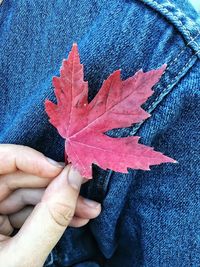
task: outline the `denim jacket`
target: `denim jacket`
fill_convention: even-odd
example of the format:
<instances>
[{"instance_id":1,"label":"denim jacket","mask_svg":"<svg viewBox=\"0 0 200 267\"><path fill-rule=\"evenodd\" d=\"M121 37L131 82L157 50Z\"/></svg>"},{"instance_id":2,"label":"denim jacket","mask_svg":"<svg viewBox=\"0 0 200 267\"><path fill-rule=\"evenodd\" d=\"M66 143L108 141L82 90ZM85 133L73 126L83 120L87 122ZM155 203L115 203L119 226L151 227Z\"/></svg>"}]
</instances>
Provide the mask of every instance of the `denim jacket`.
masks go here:
<instances>
[{"instance_id":1,"label":"denim jacket","mask_svg":"<svg viewBox=\"0 0 200 267\"><path fill-rule=\"evenodd\" d=\"M149 267L200 266L200 158L199 154L200 106L200 27L199 16L187 0L78 0L59 0L55 1L23 0L14 1L4 0L0 7L0 123L0 142L27 145L58 161L64 161L64 141L49 122L44 110L44 99L55 100L52 84L52 76L58 76L62 59L67 57L73 42L77 42L81 59L84 66L85 80L89 81L89 101L95 96L104 80L116 69L122 69L122 79L128 78L141 68L146 71L160 67L164 62L168 65L161 79L153 89L154 93L142 107L152 115L142 123L134 124L130 128L118 129L107 132L111 137L140 136L140 143L147 145L178 161L178 164L166 163L151 167L151 171L129 170L128 174L117 173L109 170L105 171L93 165L93 179L82 187L81 194L102 203L102 213L82 228L68 228L45 262L45 267L62 267L66 266L85 267L111 266L116 267L134 267L145 266Z\"/></svg>"}]
</instances>

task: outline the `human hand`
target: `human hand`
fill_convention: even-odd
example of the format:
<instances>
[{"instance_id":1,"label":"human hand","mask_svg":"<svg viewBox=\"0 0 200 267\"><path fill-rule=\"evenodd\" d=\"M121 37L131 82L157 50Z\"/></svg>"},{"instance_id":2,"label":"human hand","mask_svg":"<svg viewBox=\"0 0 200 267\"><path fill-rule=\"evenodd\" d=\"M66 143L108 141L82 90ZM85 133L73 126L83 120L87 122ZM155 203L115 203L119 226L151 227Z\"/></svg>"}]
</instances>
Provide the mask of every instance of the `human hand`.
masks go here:
<instances>
[{"instance_id":1,"label":"human hand","mask_svg":"<svg viewBox=\"0 0 200 267\"><path fill-rule=\"evenodd\" d=\"M26 219L31 213L33 209L31 205L35 205L40 202L46 186L62 171L64 165L47 158L41 153L31 148L17 145L4 145L0 145L0 200L0 226L0 234L9 235L13 232L13 227L20 228ZM77 227L83 226L85 224L91 219L99 215L100 211L100 206L97 202L86 200L79 195L74 218L70 222L70 226Z\"/></svg>"},{"instance_id":2,"label":"human hand","mask_svg":"<svg viewBox=\"0 0 200 267\"><path fill-rule=\"evenodd\" d=\"M36 206L17 234L13 237L9 237L4 235L0 235L0 266L13 267L42 267L48 255L58 241L73 218L81 184L83 179L78 172L73 169L69 164L63 170L48 186L40 202Z\"/></svg>"}]
</instances>

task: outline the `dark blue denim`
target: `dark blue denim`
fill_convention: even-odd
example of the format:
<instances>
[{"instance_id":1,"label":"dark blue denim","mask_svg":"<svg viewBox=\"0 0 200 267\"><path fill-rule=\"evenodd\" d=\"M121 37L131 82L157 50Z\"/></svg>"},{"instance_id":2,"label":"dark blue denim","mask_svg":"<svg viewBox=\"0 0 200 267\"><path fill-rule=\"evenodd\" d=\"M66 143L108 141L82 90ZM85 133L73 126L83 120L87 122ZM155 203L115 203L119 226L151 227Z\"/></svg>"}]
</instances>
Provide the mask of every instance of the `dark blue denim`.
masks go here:
<instances>
[{"instance_id":1,"label":"dark blue denim","mask_svg":"<svg viewBox=\"0 0 200 267\"><path fill-rule=\"evenodd\" d=\"M199 17L187 0L69 0L45 1L33 0L4 0L0 8L0 84L1 88L0 99L0 142L20 144L30 146L59 161L64 161L64 141L49 122L44 110L44 102L46 98L56 101L51 81L53 76L58 75L62 59L67 57L73 42L77 42L85 73L85 78L89 83L89 100L93 98L106 78L116 69L122 68L122 78L127 78L141 68L145 71L156 68L167 62L168 67L158 84L153 88L155 92L142 107L152 115L145 122L132 125L128 128L109 131L107 134L114 137L137 135L141 136L140 142L150 146L177 160L178 164L167 163L151 167L151 171L130 170L128 175L103 170L93 165L93 179L83 186L81 194L102 203L102 213L82 229L68 228L60 241L51 253L45 263L46 267L62 267L66 266L85 267L111 266L116 267L159 267L200 266L200 157L199 153L200 107L200 30Z\"/></svg>"}]
</instances>

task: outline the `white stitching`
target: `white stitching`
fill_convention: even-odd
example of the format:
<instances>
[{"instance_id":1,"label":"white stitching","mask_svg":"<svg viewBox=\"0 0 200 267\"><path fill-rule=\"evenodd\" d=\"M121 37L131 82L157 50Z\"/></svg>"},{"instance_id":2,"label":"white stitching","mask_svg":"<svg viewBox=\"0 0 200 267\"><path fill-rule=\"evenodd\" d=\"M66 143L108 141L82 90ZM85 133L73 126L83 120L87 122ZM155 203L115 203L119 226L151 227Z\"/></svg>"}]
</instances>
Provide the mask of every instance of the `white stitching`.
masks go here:
<instances>
[{"instance_id":1,"label":"white stitching","mask_svg":"<svg viewBox=\"0 0 200 267\"><path fill-rule=\"evenodd\" d=\"M164 11L173 17L177 19L177 22L181 23L180 24L187 33L190 39L192 40L193 38L190 33L189 31L182 22L177 16L178 15L176 15L168 10L166 7L161 4L160 4L153 0L151 0L152 2L153 3L158 6L160 6L163 10ZM175 5L169 4L173 7L182 14L183 13L179 10L181 9L179 9L174 6ZM193 25L195 23L189 18L187 18L189 22L190 21ZM195 42L194 41L195 45L199 48L197 49L200 49L199 45ZM198 28L196 28L199 33L200 33Z\"/></svg>"},{"instance_id":2,"label":"white stitching","mask_svg":"<svg viewBox=\"0 0 200 267\"><path fill-rule=\"evenodd\" d=\"M160 96L164 94L165 97L165 93L168 89L173 83L176 79L178 75L186 69L190 63L194 58L200 51L199 49L191 58L188 62L181 70L172 81L166 88L166 89L161 92L151 104L147 109L146 111L150 113L152 112L151 109L151 108L155 103L155 101L156 103L158 99L159 101ZM131 133L135 132L134 133L134 136L140 128L143 123L147 121L148 120L145 120L143 121L136 126L133 126L133 127L130 132ZM162 102L162 99L161 100Z\"/></svg>"},{"instance_id":3,"label":"white stitching","mask_svg":"<svg viewBox=\"0 0 200 267\"><path fill-rule=\"evenodd\" d=\"M166 69L165 70L162 75L164 75L168 70L170 66L174 64L185 50L186 50L190 43L192 43L196 38L200 36L200 31L194 38L187 43L184 47L178 54L175 59L168 64ZM193 55L199 54L197 53L200 51L196 51L198 52Z\"/></svg>"},{"instance_id":4,"label":"white stitching","mask_svg":"<svg viewBox=\"0 0 200 267\"><path fill-rule=\"evenodd\" d=\"M148 108L149 111L151 108L160 97L160 96L164 94L173 83L179 75L179 74L185 70L193 59L195 59L193 58L197 56L196 55L200 52L200 48L191 58L188 62L178 73L172 81L166 88L166 89L161 92L151 104Z\"/></svg>"},{"instance_id":5,"label":"white stitching","mask_svg":"<svg viewBox=\"0 0 200 267\"><path fill-rule=\"evenodd\" d=\"M154 4L161 7L165 11L176 18L181 25L188 33L190 40L184 47L173 61L169 63L169 64L165 70L162 75L164 75L167 71L171 65L172 65L177 61L180 56L187 48L192 42L200 49L199 45L193 40L196 40L198 36L199 38L200 32L198 28L197 27L198 34L194 37L192 37L190 33L183 23L179 19L178 17L171 12L164 6L161 4L160 4L153 0L151 0ZM174 8L182 14L182 12L172 4L168 1L170 0L166 0L168 4ZM192 24L193 22L192 20L188 18L189 22L190 20ZM199 49L198 51L194 55L198 54ZM144 2L146 1L144 0L143 0ZM150 0L146 0L148 1Z\"/></svg>"},{"instance_id":6,"label":"white stitching","mask_svg":"<svg viewBox=\"0 0 200 267\"><path fill-rule=\"evenodd\" d=\"M167 67L163 73L164 74L166 73L170 66L174 64L185 50L186 50L189 45L189 44L193 42L198 48L199 50L196 52L195 53L188 62L183 68L182 70L178 72L178 73L173 80L166 88L166 89L161 92L151 104L148 108L149 111L155 103L159 99L162 94L164 94L177 78L181 72L183 72L187 67L193 59L195 55L196 55L200 52L200 48L199 45L193 40L197 39L198 36L199 38L200 32L198 28L197 27L198 33L195 37L192 37L190 33L183 23L182 22L176 15L171 12L165 7L161 4L160 4L153 0L151 0L153 3L163 8L163 10L175 17L182 26L187 32L190 38L190 40L186 45L180 52L175 59L171 62L170 63ZM168 3L178 11L182 14L182 12L167 0ZM189 18L187 19L189 20L193 23Z\"/></svg>"},{"instance_id":7,"label":"white stitching","mask_svg":"<svg viewBox=\"0 0 200 267\"><path fill-rule=\"evenodd\" d=\"M182 48L182 50L177 56L168 66L169 67L170 66L175 62L176 62L180 55L186 50L190 43L192 43L196 38L197 40L197 36L198 38L200 34L200 31L195 37L188 42L184 48L183 50Z\"/></svg>"}]
</instances>

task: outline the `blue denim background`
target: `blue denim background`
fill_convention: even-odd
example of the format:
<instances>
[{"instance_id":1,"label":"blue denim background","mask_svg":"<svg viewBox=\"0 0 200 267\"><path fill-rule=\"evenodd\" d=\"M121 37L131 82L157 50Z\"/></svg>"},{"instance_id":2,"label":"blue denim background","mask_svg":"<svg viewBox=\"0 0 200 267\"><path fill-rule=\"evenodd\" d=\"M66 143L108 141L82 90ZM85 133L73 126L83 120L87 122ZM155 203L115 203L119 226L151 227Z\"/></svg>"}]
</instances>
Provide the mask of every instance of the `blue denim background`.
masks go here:
<instances>
[{"instance_id":1,"label":"blue denim background","mask_svg":"<svg viewBox=\"0 0 200 267\"><path fill-rule=\"evenodd\" d=\"M86 226L78 229L68 228L62 238L48 258L45 265L50 267L61 266L88 267L108 266L121 267L134 267L145 266L149 267L200 266L200 180L199 173L200 158L199 154L200 104L200 33L198 16L187 0L124 0L106 1L102 0L56 1L4 0L0 8L0 83L1 87L0 102L0 142L22 144L32 147L59 161L64 161L64 141L50 124L44 110L44 100L47 98L55 101L51 80L53 75L58 75L62 59L67 57L73 42L77 42L82 63L84 64L85 78L89 83L89 100L93 98L104 80L116 69L122 68L122 78L127 78L141 68L145 71L158 67L165 63L169 64L159 83L153 88L155 92L143 106L152 116L143 123L134 125L125 129L117 129L106 133L114 137L137 135L141 136L140 142L150 146L177 160L178 164L163 164L151 167L151 171L130 170L129 175L105 171L94 165L94 178L83 186L81 194L102 203L102 212L99 217L93 220Z\"/></svg>"}]
</instances>

